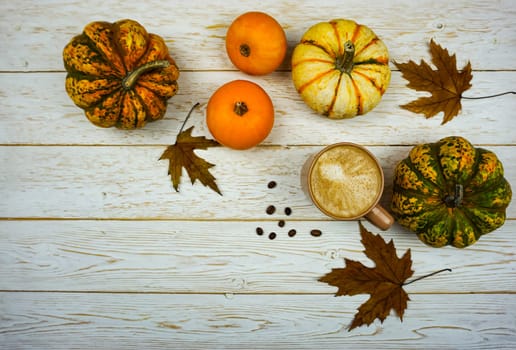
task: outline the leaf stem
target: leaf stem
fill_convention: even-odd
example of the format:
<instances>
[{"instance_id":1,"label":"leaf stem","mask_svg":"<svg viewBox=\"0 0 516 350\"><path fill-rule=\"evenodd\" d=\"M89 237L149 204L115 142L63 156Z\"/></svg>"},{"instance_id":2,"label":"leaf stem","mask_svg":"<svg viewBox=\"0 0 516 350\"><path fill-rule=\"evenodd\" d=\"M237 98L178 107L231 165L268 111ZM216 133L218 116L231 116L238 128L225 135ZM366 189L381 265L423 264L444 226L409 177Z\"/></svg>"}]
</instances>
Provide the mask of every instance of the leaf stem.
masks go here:
<instances>
[{"instance_id":1,"label":"leaf stem","mask_svg":"<svg viewBox=\"0 0 516 350\"><path fill-rule=\"evenodd\" d=\"M445 268L423 276L421 276L405 283L402 285L405 286L415 282L423 279L446 271L450 272L453 270L449 268Z\"/></svg>"},{"instance_id":2,"label":"leaf stem","mask_svg":"<svg viewBox=\"0 0 516 350\"><path fill-rule=\"evenodd\" d=\"M505 92L497 94L485 96L476 97L472 97L460 96L464 99L468 99L472 100L479 99L484 99L497 97L510 94L516 94L516 91L509 91Z\"/></svg>"},{"instance_id":3,"label":"leaf stem","mask_svg":"<svg viewBox=\"0 0 516 350\"><path fill-rule=\"evenodd\" d=\"M192 106L185 119L178 133L179 134L181 133L186 123L190 117L194 109L200 105L199 101Z\"/></svg>"}]
</instances>

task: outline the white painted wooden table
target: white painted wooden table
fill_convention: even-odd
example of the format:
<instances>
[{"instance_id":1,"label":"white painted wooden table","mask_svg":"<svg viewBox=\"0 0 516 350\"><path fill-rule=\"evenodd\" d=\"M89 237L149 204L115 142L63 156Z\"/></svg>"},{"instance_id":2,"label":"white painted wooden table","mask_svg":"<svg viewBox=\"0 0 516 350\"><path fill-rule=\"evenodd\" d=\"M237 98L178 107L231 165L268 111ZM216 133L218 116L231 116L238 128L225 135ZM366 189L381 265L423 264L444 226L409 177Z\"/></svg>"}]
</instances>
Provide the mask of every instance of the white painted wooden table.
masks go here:
<instances>
[{"instance_id":1,"label":"white painted wooden table","mask_svg":"<svg viewBox=\"0 0 516 350\"><path fill-rule=\"evenodd\" d=\"M381 235L394 240L400 254L410 247L416 277L446 267L454 270L405 287L411 298L403 322L391 315L385 322L346 331L358 306L369 296L334 297L335 288L316 280L334 267L344 267L344 256L370 264L362 253L357 223L331 221L317 211L300 189L299 171L308 155L335 141L350 141L363 144L380 158L390 185L394 166L415 143L433 142L444 136L461 135L478 145L495 151L505 165L506 177L516 188L516 97L509 95L494 99L463 101L463 114L441 127L441 116L429 120L398 107L419 95L405 86L406 82L395 69L391 84L380 105L366 116L337 122L315 115L303 104L292 85L288 61L277 72L264 77L251 77L237 71L225 56L224 33L235 16L248 10L266 10L284 26L291 51L309 25L342 16L370 26L386 43L394 61L429 59L427 45L431 38L457 55L459 68L471 59L474 86L465 95L478 96L513 90L516 82L516 1L281 1L277 0L247 1L83 1L0 1L0 282L0 349L187 349L191 348L458 349L513 349L516 345L516 204L510 205L506 224L467 249L431 248L397 225ZM181 70L179 94L171 99L165 118L133 133L93 127L65 94L61 52L65 44L91 20L113 21L124 18L136 19L150 31L164 37ZM198 153L212 163L222 197L199 184L191 185L185 176L179 193L173 192L165 162L157 160L167 145L172 144L187 112L196 101L201 103L189 122L199 135L210 136L203 120L207 101L218 86L237 77L256 81L268 91L276 107L276 123L268 139L260 146L244 152L218 148ZM292 216L265 214L266 206L292 207ZM279 233L275 241L255 233L256 226ZM308 234L313 227L324 231L320 238ZM391 189L387 186L382 202L389 202ZM273 191L266 187L271 179L279 184ZM286 233L296 227L298 234L292 239ZM286 219L287 225L280 230L277 220Z\"/></svg>"}]
</instances>

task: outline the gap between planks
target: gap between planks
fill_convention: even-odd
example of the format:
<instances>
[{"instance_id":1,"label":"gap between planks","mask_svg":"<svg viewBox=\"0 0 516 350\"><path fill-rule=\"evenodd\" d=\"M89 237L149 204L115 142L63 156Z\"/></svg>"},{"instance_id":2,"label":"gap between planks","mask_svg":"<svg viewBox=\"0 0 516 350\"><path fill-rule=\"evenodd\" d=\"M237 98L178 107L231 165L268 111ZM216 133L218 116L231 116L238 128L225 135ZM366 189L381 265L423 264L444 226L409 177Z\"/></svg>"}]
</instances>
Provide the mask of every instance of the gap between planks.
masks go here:
<instances>
[{"instance_id":1,"label":"gap between planks","mask_svg":"<svg viewBox=\"0 0 516 350\"><path fill-rule=\"evenodd\" d=\"M262 219L250 218L246 219L236 218L222 218L218 219L214 218L175 218L177 219L169 218L158 218L154 217L146 218L127 218L105 217L84 217L86 218L74 217L66 218L60 217L56 218L50 217L18 217L14 218L10 217L0 217L0 221L108 221L139 222L149 221L164 222L247 222L277 222L278 218L272 219ZM288 221L297 222L332 222L336 220L323 218L317 219L309 219L301 218L297 219L288 217ZM516 218L506 218L506 222L512 221L516 221ZM365 221L365 219L353 220L354 221Z\"/></svg>"},{"instance_id":2,"label":"gap between planks","mask_svg":"<svg viewBox=\"0 0 516 350\"><path fill-rule=\"evenodd\" d=\"M336 293L329 292L325 293L321 292L308 293L308 292L229 292L176 292L154 291L143 292L137 291L91 291L69 290L0 290L0 293L42 293L65 294L110 294L133 295L219 295L223 296L228 295L254 296L267 295L271 295L286 296L290 295L295 296L318 296L334 296ZM516 291L490 291L472 292L466 291L464 292L411 292L410 295L472 295L512 295L516 294Z\"/></svg>"},{"instance_id":3,"label":"gap between planks","mask_svg":"<svg viewBox=\"0 0 516 350\"><path fill-rule=\"evenodd\" d=\"M279 219L258 219L222 218L218 219L210 218L178 218L174 219L168 218L157 218L153 217L147 218L111 218L107 217L103 218L79 218L73 217L69 218L35 217L18 217L14 218L8 217L0 217L0 221L111 221L142 222L146 221L169 222L277 222ZM333 221L331 220L322 218L320 219L299 219L289 218L288 221L297 222L322 222ZM511 218L506 220L512 220Z\"/></svg>"},{"instance_id":4,"label":"gap between planks","mask_svg":"<svg viewBox=\"0 0 516 350\"><path fill-rule=\"evenodd\" d=\"M172 143L168 144L85 144L65 143L57 144L35 143L0 143L0 147L97 147L102 148L119 147L127 147L150 148L163 147L165 148L173 144ZM271 149L278 149L285 148L287 149L297 147L324 147L329 144L266 144L257 146L254 148ZM368 147L412 147L418 145L415 143L386 144L378 143L361 143L361 145ZM515 144L509 143L475 143L474 146L481 147L510 147L515 146Z\"/></svg>"}]
</instances>

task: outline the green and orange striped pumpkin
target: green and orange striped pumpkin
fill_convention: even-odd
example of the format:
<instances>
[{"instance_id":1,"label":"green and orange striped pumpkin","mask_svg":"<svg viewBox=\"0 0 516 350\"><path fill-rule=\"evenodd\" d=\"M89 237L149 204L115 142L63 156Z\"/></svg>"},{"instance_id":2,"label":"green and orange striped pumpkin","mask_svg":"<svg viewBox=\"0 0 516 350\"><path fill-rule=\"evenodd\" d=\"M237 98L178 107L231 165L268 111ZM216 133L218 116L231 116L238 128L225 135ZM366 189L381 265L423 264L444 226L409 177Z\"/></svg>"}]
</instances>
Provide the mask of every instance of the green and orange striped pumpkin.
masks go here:
<instances>
[{"instance_id":1,"label":"green and orange striped pumpkin","mask_svg":"<svg viewBox=\"0 0 516 350\"><path fill-rule=\"evenodd\" d=\"M144 27L134 20L126 19L112 23L104 22L92 22L85 27L82 34L75 36L65 47L63 51L64 65L67 73L65 85L67 93L76 105L84 110L87 118L94 124L101 127L115 127L123 129L134 129L143 127L147 122L154 121L162 118L166 111L168 99L177 93L179 71L164 41L160 36L147 32Z\"/></svg>"},{"instance_id":2,"label":"green and orange striped pumpkin","mask_svg":"<svg viewBox=\"0 0 516 350\"><path fill-rule=\"evenodd\" d=\"M333 119L351 118L371 111L380 101L390 82L391 72L389 68L389 54L386 46L371 29L352 20L337 19L327 22L323 22L316 24L307 30L293 51L292 60L292 79L297 90L306 104L318 113Z\"/></svg>"},{"instance_id":3,"label":"green and orange striped pumpkin","mask_svg":"<svg viewBox=\"0 0 516 350\"><path fill-rule=\"evenodd\" d=\"M498 228L504 224L506 216L506 210L511 200L512 194L510 185L504 177L503 165L494 153L482 148L476 148L463 137L451 136L434 143L421 144L414 147L406 158L399 163L395 169L391 209L398 223L416 233L421 240L427 244L436 247L451 245L460 248L466 247L476 242L481 236Z\"/></svg>"}]
</instances>

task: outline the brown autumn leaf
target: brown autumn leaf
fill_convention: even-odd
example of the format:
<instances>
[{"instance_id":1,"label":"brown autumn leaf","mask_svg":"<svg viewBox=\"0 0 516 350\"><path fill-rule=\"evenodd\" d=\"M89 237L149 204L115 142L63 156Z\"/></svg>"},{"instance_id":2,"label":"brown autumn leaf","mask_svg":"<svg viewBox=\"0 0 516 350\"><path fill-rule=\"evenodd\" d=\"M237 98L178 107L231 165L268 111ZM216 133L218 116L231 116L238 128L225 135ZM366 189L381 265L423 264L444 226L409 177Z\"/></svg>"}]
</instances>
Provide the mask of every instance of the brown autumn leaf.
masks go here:
<instances>
[{"instance_id":1,"label":"brown autumn leaf","mask_svg":"<svg viewBox=\"0 0 516 350\"><path fill-rule=\"evenodd\" d=\"M348 330L364 325L370 325L377 317L382 323L393 309L402 321L409 297L403 288L407 279L413 275L410 249L405 252L401 259L397 256L395 247L392 240L387 244L380 235L375 235L368 231L359 221L361 241L365 248L364 254L375 263L375 267L368 267L359 262L345 258L345 268L336 268L318 280L339 288L334 296L365 294L370 294L370 298L360 306Z\"/></svg>"},{"instance_id":2,"label":"brown autumn leaf","mask_svg":"<svg viewBox=\"0 0 516 350\"><path fill-rule=\"evenodd\" d=\"M216 147L221 145L217 142L202 136L191 136L193 126L188 129L179 133L177 137L174 145L168 146L164 153L161 155L160 160L169 159L169 168L168 173L171 177L174 189L178 192L183 167L185 168L191 180L192 185L198 179L204 185L221 195L221 193L215 181L214 176L208 171L214 165L197 156L194 152L197 149L205 150L210 147Z\"/></svg>"},{"instance_id":3,"label":"brown autumn leaf","mask_svg":"<svg viewBox=\"0 0 516 350\"><path fill-rule=\"evenodd\" d=\"M450 56L447 49L443 49L440 45L431 40L429 44L432 64L433 63L436 69L434 69L422 59L419 65L412 61L405 63L394 63L401 72L403 77L409 81L407 86L418 91L426 91L431 93L431 97L421 97L400 107L416 113L420 113L424 114L426 118L430 118L441 112L445 113L441 124L445 124L459 114L462 108L461 103L462 93L471 87L472 71L471 64L469 61L460 72L457 70L455 53Z\"/></svg>"}]
</instances>

